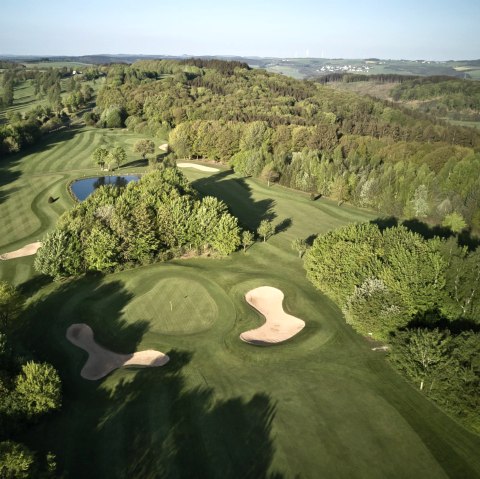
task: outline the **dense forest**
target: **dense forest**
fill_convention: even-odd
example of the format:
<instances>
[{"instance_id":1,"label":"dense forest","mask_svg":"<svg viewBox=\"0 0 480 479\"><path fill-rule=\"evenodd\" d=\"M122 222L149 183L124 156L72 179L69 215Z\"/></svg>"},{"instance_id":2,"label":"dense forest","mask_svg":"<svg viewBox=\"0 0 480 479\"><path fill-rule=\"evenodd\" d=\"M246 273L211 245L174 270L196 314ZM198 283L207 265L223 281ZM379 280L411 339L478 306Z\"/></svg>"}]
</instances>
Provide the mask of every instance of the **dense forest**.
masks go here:
<instances>
[{"instance_id":1,"label":"dense forest","mask_svg":"<svg viewBox=\"0 0 480 479\"><path fill-rule=\"evenodd\" d=\"M66 72L51 69L34 75L35 87L49 98L48 106L11 119L8 124L0 127L1 150L15 152L36 141L41 134L59 127L68 120L68 114L77 111L91 101L93 93L86 82L106 74L106 80L96 98L96 107L84 114L85 123L104 128L123 128L162 138L170 131L170 144L174 157L205 158L231 165L239 174L265 177L283 185L372 209L400 217L413 217L440 223L450 214L460 215L467 227L480 232L480 133L473 129L453 126L380 100L335 90L311 81L300 81L250 68L244 63L194 59L187 60L140 61L130 65L125 64L88 68L79 80L68 79L70 94L59 97L59 80ZM477 89L476 83L457 80L430 81L435 88L443 88L444 84L468 84ZM428 85L430 80L408 79L395 88L407 92L410 82L423 82ZM393 76L386 75L383 81L394 81ZM471 95L465 90L462 97L467 99ZM27 73L20 69L18 75Z\"/></svg>"},{"instance_id":2,"label":"dense forest","mask_svg":"<svg viewBox=\"0 0 480 479\"><path fill-rule=\"evenodd\" d=\"M226 255L236 250L240 244L240 230L236 218L229 214L224 203L212 197L199 198L180 171L174 166L167 166L144 175L138 182L131 182L125 187L105 186L98 189L85 200L59 219L56 229L47 235L35 259L35 268L40 272L57 279L81 274L91 270L110 271L182 256L203 254Z\"/></svg>"},{"instance_id":3,"label":"dense forest","mask_svg":"<svg viewBox=\"0 0 480 479\"><path fill-rule=\"evenodd\" d=\"M381 101L331 89L312 82L295 80L260 70L250 70L240 64L233 71L230 64L222 70L214 62L201 67L192 62L156 61L142 61L129 66L113 66L109 68L105 86L98 93L96 113L98 126L116 126L123 121L130 130L161 136L170 129L170 145L176 157L206 158L228 164L243 175L263 176L286 186L348 202L398 216L413 217L440 222L449 214L461 215L468 226L476 231L480 230L480 155L480 134L473 129L455 127Z\"/></svg>"},{"instance_id":4,"label":"dense forest","mask_svg":"<svg viewBox=\"0 0 480 479\"><path fill-rule=\"evenodd\" d=\"M480 249L470 251L458 245L457 238L441 239L437 237L426 239L402 225L381 229L375 222L347 226L318 237L305 256L307 275L314 285L332 298L342 307L347 323L364 336L390 343L390 358L393 364L415 383L418 388L475 431L480 433L480 289Z\"/></svg>"},{"instance_id":5,"label":"dense forest","mask_svg":"<svg viewBox=\"0 0 480 479\"><path fill-rule=\"evenodd\" d=\"M480 121L480 83L476 81L472 81L450 78L452 77L428 77L412 79L396 86L391 92L392 98L396 101L405 101L409 102L416 101L415 106L419 111L460 120L467 120Z\"/></svg>"}]
</instances>

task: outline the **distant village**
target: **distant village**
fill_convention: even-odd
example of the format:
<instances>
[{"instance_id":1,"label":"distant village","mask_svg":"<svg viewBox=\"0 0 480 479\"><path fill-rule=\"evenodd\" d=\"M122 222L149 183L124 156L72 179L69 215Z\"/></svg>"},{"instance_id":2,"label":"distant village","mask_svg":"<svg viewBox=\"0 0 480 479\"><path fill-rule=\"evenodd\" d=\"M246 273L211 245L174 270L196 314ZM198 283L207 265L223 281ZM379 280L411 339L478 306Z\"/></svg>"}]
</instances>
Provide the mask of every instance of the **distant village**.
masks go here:
<instances>
[{"instance_id":1,"label":"distant village","mask_svg":"<svg viewBox=\"0 0 480 479\"><path fill-rule=\"evenodd\" d=\"M364 73L369 72L370 68L368 65L356 65L356 66L348 64L349 65L333 65L327 64L316 70L318 72L331 73L335 72L348 73Z\"/></svg>"}]
</instances>

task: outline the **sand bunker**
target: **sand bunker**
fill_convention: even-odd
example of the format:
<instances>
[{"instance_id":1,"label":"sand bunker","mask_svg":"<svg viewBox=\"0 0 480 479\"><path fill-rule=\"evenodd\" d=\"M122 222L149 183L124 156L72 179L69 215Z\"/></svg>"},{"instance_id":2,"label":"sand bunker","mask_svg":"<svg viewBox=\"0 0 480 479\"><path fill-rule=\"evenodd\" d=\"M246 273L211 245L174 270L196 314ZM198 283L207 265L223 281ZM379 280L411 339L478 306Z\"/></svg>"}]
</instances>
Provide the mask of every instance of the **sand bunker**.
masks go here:
<instances>
[{"instance_id":1,"label":"sand bunker","mask_svg":"<svg viewBox=\"0 0 480 479\"><path fill-rule=\"evenodd\" d=\"M168 151L169 147L168 143L165 143L161 145L160 144L159 149L166 151Z\"/></svg>"},{"instance_id":2,"label":"sand bunker","mask_svg":"<svg viewBox=\"0 0 480 479\"><path fill-rule=\"evenodd\" d=\"M87 351L89 356L85 364L80 373L83 378L90 380L96 380L105 376L114 370L123 366L133 366L156 367L165 365L169 361L169 357L165 354L161 352L153 350L147 350L130 354L118 354L108 350L97 344L94 339L94 335L92 329L86 324L80 323L78 324L72 324L67 330L66 335L67 339L75 345Z\"/></svg>"},{"instance_id":3,"label":"sand bunker","mask_svg":"<svg viewBox=\"0 0 480 479\"><path fill-rule=\"evenodd\" d=\"M221 171L217 168L200 165L192 163L177 163L177 166L181 168L193 168L201 171L208 172L216 172Z\"/></svg>"},{"instance_id":4,"label":"sand bunker","mask_svg":"<svg viewBox=\"0 0 480 479\"><path fill-rule=\"evenodd\" d=\"M287 340L294 336L304 328L305 322L298 318L288 314L283 309L282 303L284 296L283 292L279 289L267 286L263 286L252 290L246 293L245 298L247 302L261 313L266 318L266 322L261 327L244 332L239 337L244 341L256 345L268 345L282 342Z\"/></svg>"},{"instance_id":5,"label":"sand bunker","mask_svg":"<svg viewBox=\"0 0 480 479\"><path fill-rule=\"evenodd\" d=\"M0 255L0 260L7 260L22 257L28 256L36 254L37 250L42 246L42 242L33 242L35 243L28 244L21 248L17 250Z\"/></svg>"}]
</instances>

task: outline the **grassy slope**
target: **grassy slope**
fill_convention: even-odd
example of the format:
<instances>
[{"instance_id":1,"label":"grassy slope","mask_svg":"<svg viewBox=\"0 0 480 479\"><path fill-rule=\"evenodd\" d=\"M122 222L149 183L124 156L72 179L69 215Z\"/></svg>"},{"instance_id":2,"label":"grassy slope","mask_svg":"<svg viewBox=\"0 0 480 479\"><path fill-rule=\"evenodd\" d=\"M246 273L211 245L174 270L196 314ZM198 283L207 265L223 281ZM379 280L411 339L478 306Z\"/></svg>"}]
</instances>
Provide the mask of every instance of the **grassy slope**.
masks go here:
<instances>
[{"instance_id":1,"label":"grassy slope","mask_svg":"<svg viewBox=\"0 0 480 479\"><path fill-rule=\"evenodd\" d=\"M244 224L253 229L263 217L275 217L274 222L283 224L283 230L265 244L257 243L246 254L237 253L223 260L200 259L180 260L105 276L93 276L59 285L43 285L36 277L21 286L37 299L26 319L22 331L27 347L59 369L64 383L64 407L48 426L33 428L22 439L36 449L56 451L68 477L153 477L362 477L480 477L479 439L451 420L390 369L381 353L371 351L371 346L346 326L338 308L308 284L300 261L290 246L291 239L323 232L351 221L371 219L370 213L320 200L312 203L305 195L222 172L209 176L194 170L184 171L203 194L213 194L225 199ZM132 145L136 135L86 129L51 137L48 143L21 157L14 158L8 171L19 176L1 189L10 190L9 197L0 204L0 216L10 218L0 240L3 245L21 245L51 227L60 210L71 206L64 187L70 178L90 172L89 152L104 139ZM86 355L65 340L66 326L81 321L91 324L100 343L118 352L155 348L170 354L172 360L166 367L153 370L121 370L98 382L83 381L78 374ZM307 327L291 342L271 348L258 348L240 342L238 334L261 323L261 319L242 299L247 290L266 283L285 291L285 310L307 320ZM0 275L20 284L31 276L31 258L0 263ZM21 204L31 205L19 219L12 212ZM51 206L45 201L52 190L61 198ZM27 188L38 180L46 180L36 189ZM205 294L196 311L194 305ZM21 230L29 219L30 227Z\"/></svg>"}]
</instances>

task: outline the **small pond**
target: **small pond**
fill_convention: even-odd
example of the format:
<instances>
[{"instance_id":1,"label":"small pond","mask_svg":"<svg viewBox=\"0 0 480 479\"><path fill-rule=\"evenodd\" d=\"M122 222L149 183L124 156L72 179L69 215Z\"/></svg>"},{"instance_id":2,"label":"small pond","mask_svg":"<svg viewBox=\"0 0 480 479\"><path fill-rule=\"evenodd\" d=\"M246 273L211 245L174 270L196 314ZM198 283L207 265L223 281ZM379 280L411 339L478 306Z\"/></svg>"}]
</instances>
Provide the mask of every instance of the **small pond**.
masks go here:
<instances>
[{"instance_id":1,"label":"small pond","mask_svg":"<svg viewBox=\"0 0 480 479\"><path fill-rule=\"evenodd\" d=\"M138 181L141 177L134 175L127 175L125 176L106 176L90 178L81 179L74 181L71 185L71 191L79 201L85 200L93 191L101 186L107 185L111 185L119 187L123 187L132 181Z\"/></svg>"}]
</instances>

